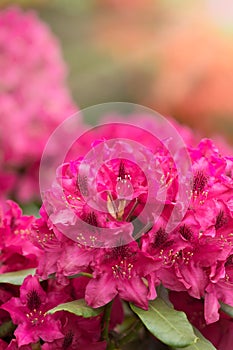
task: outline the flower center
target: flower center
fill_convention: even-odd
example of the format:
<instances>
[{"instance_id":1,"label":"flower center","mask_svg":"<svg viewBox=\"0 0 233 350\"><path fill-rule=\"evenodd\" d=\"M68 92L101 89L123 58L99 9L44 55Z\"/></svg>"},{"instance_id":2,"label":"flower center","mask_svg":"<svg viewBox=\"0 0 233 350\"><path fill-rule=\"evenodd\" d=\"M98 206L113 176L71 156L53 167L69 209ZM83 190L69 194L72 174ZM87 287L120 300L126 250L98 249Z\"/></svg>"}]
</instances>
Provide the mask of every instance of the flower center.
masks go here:
<instances>
[{"instance_id":1,"label":"flower center","mask_svg":"<svg viewBox=\"0 0 233 350\"><path fill-rule=\"evenodd\" d=\"M228 221L227 217L225 215L223 210L220 210L219 214L217 216L215 225L215 229L217 230L224 226Z\"/></svg>"},{"instance_id":2,"label":"flower center","mask_svg":"<svg viewBox=\"0 0 233 350\"><path fill-rule=\"evenodd\" d=\"M193 182L193 187L191 192L191 196L195 202L198 198L199 200L199 204L202 205L203 205L208 195L208 190L205 190L205 188L208 182L208 177L202 172L204 171L198 171L194 177Z\"/></svg>"},{"instance_id":3,"label":"flower center","mask_svg":"<svg viewBox=\"0 0 233 350\"><path fill-rule=\"evenodd\" d=\"M193 190L194 194L200 195L204 190L206 185L207 185L208 181L207 175L206 177L202 171L198 171L196 175L194 177L193 186Z\"/></svg>"},{"instance_id":4,"label":"flower center","mask_svg":"<svg viewBox=\"0 0 233 350\"><path fill-rule=\"evenodd\" d=\"M228 257L226 262L225 265L227 267L233 266L233 254Z\"/></svg>"},{"instance_id":5,"label":"flower center","mask_svg":"<svg viewBox=\"0 0 233 350\"><path fill-rule=\"evenodd\" d=\"M156 248L158 248L162 246L167 240L168 236L168 234L165 230L164 228L159 228L159 230L155 233L153 246Z\"/></svg>"},{"instance_id":6,"label":"flower center","mask_svg":"<svg viewBox=\"0 0 233 350\"><path fill-rule=\"evenodd\" d=\"M28 292L27 297L27 306L30 311L37 310L40 308L41 304L41 300L39 295L37 291L36 290L32 290Z\"/></svg>"},{"instance_id":7,"label":"flower center","mask_svg":"<svg viewBox=\"0 0 233 350\"><path fill-rule=\"evenodd\" d=\"M127 245L123 245L115 247L114 247L111 252L111 258L116 259L125 259L132 256L133 253L132 253Z\"/></svg>"},{"instance_id":8,"label":"flower center","mask_svg":"<svg viewBox=\"0 0 233 350\"><path fill-rule=\"evenodd\" d=\"M125 166L123 161L121 160L119 167L119 170L117 180L116 191L119 199L124 198L122 199L127 199L131 200L133 196L134 190L134 189L131 182L131 176L128 174L126 174Z\"/></svg>"},{"instance_id":9,"label":"flower center","mask_svg":"<svg viewBox=\"0 0 233 350\"><path fill-rule=\"evenodd\" d=\"M116 265L112 266L112 271L115 278L131 279L132 275L131 276L131 271L133 267L133 264L129 263L128 263L126 259L122 260L121 260L119 264L114 264Z\"/></svg>"},{"instance_id":10,"label":"flower center","mask_svg":"<svg viewBox=\"0 0 233 350\"><path fill-rule=\"evenodd\" d=\"M40 323L40 324L44 323L45 318L46 316L47 315L40 310L39 309L42 303L39 295L37 291L36 290L32 290L28 292L27 297L27 306L30 311L30 312L26 314L26 316L30 321L33 326L34 326Z\"/></svg>"},{"instance_id":11,"label":"flower center","mask_svg":"<svg viewBox=\"0 0 233 350\"><path fill-rule=\"evenodd\" d=\"M186 225L185 224L183 225L179 228L179 232L184 239L188 241L191 241L193 237L193 233L191 229Z\"/></svg>"},{"instance_id":12,"label":"flower center","mask_svg":"<svg viewBox=\"0 0 233 350\"><path fill-rule=\"evenodd\" d=\"M193 251L192 253L191 251L182 249L178 251L174 251L174 249L170 249L169 251L165 251L162 249L161 248L160 255L160 256L163 260L163 264L170 267L171 266L176 263L181 264L189 264L189 262L193 255Z\"/></svg>"},{"instance_id":13,"label":"flower center","mask_svg":"<svg viewBox=\"0 0 233 350\"><path fill-rule=\"evenodd\" d=\"M74 336L74 335L72 331L68 331L70 332L67 332L65 336L63 341L62 348L64 350L68 349L72 344Z\"/></svg>"},{"instance_id":14,"label":"flower center","mask_svg":"<svg viewBox=\"0 0 233 350\"><path fill-rule=\"evenodd\" d=\"M86 223L87 223L92 226L98 227L98 224L96 216L94 212L89 212L91 213L88 213L85 219Z\"/></svg>"}]
</instances>

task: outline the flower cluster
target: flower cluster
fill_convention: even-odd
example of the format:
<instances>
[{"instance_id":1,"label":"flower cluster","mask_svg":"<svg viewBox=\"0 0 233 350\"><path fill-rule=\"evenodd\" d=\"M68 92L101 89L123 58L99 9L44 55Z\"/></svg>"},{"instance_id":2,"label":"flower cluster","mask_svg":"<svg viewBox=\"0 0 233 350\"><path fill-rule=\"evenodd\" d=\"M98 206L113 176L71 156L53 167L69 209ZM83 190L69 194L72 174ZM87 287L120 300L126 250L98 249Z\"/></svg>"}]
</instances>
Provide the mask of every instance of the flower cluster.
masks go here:
<instances>
[{"instance_id":1,"label":"flower cluster","mask_svg":"<svg viewBox=\"0 0 233 350\"><path fill-rule=\"evenodd\" d=\"M80 139L82 156L61 165L57 170L55 183L45 194L39 218L24 216L17 204L11 201L2 204L0 225L1 243L0 273L36 268L36 276L28 276L20 287L14 286L10 289L3 284L1 288L1 324L13 320L15 340L2 341L2 349L29 349L32 344L41 344L41 349L106 349L106 339L103 335L104 313L87 319L63 310L50 315L48 311L59 304L85 299L86 304L93 309L107 306L113 302L110 323L112 329L123 320L122 301L130 302L142 309L147 310L149 301L157 298L157 287L161 284L170 291L170 297L176 308L186 312L191 323L221 349L232 340L226 331L224 343L213 338L210 331L211 325L231 327L232 320L219 310L221 302L233 306L233 158L221 154L210 139L202 139L197 146L193 146L194 137L186 129L175 125L186 140L193 174L187 195L189 202L183 217L176 216L177 222L171 230L168 224L176 207L180 205L178 196L181 178L177 170L177 166L168 149L142 129L118 124L118 128L112 128L110 124L105 124L104 128L91 134L86 134ZM143 122L153 128L153 121L145 118ZM132 142L127 142L124 136L132 134ZM141 143L135 150L135 142L139 138ZM187 307L187 303L192 303L192 308Z\"/></svg>"},{"instance_id":2,"label":"flower cluster","mask_svg":"<svg viewBox=\"0 0 233 350\"><path fill-rule=\"evenodd\" d=\"M190 206L185 216L176 229L168 235L166 231L166 218L162 219L159 225L155 224L151 231L144 235L142 242L142 250L155 258L160 257L161 265L159 271L155 273L155 279L159 279L166 287L174 291L186 291L191 296L198 299L204 298L204 312L206 324L216 322L219 318L219 313L220 301L233 306L232 291L232 269L233 237L232 196L233 184L232 180L233 158L226 158L221 155L210 140L205 139L200 142L197 148L189 150L193 163L193 170L194 174L192 190L190 194Z\"/></svg>"},{"instance_id":3,"label":"flower cluster","mask_svg":"<svg viewBox=\"0 0 233 350\"><path fill-rule=\"evenodd\" d=\"M150 298L156 296L155 286L162 282L165 287L175 291L186 291L194 298L205 298L205 319L208 324L218 320L219 300L233 306L232 294L233 226L232 210L233 186L232 172L233 168L233 158L222 156L210 140L204 138L196 148L189 147L189 153L192 160L193 180L189 195L190 201L187 212L176 228L170 232L167 231L167 224L173 209L177 204L178 175L170 162L169 172L167 166L169 157L159 149L152 157L159 162L164 172L159 179L166 187L166 200L159 220L153 212L153 202L148 206L149 210L140 216L148 198L144 195L148 190L148 172L152 179L161 175L151 168L156 165L145 159L147 166L147 179L139 168L128 160L116 159L100 168L96 177L94 163L83 163L81 159L63 165L56 174L63 190L62 195L64 205L58 204L58 194L53 188L46 200L45 207L53 208L46 219L43 211L43 224L39 218L33 239L43 242L41 234L50 238L40 246L47 258L41 260L38 271L67 276L81 272L91 273L93 278L87 284L85 295L87 303L93 307L98 307L106 304L118 294L122 298L146 309ZM120 147L128 148L117 141L111 147L111 152L120 152ZM160 197L156 198L156 183L152 184L156 208L159 204ZM101 159L104 160L104 149L108 155L110 150L102 141ZM107 227L108 238L104 232L105 243L101 246L103 238L102 229ZM92 169L93 178L89 175L88 166ZM91 206L98 203L99 212ZM96 164L98 164L97 154L93 154ZM68 226L70 230L64 230L65 236L60 232ZM131 186L134 194L130 197ZM97 192L93 193L93 188L97 188ZM139 231L143 233L139 239ZM135 217L141 219L135 222ZM75 230L71 230L74 224Z\"/></svg>"},{"instance_id":4,"label":"flower cluster","mask_svg":"<svg viewBox=\"0 0 233 350\"><path fill-rule=\"evenodd\" d=\"M65 83L66 73L66 68L62 59L60 49L56 39L45 24L39 20L33 11L24 13L17 6L0 11L0 68L1 72L0 83L0 113L1 117L0 130L0 163L1 167L0 176L1 181L0 192L2 198L7 191L13 196L21 201L26 201L37 198L39 193L38 182L38 172L41 155L48 138L55 128L67 117L75 111L75 107Z\"/></svg>"},{"instance_id":5,"label":"flower cluster","mask_svg":"<svg viewBox=\"0 0 233 350\"><path fill-rule=\"evenodd\" d=\"M71 300L71 296L79 286L72 285L62 289L52 280L48 281L47 286L42 288L37 277L28 276L20 288L19 296L10 298L1 308L10 313L12 320L17 327L14 333L16 340L12 340L8 347L6 342L4 349L22 349L26 350L31 348L30 344L38 344L41 338L44 342L41 348L45 350L56 349L91 349L95 348L99 350L104 350L106 345L105 342L99 342L101 325L99 317L92 318L87 320L64 311L60 312L53 316L46 312L58 304Z\"/></svg>"},{"instance_id":6,"label":"flower cluster","mask_svg":"<svg viewBox=\"0 0 233 350\"><path fill-rule=\"evenodd\" d=\"M202 139L197 146L188 145L188 151L192 164L193 177L188 195L189 205L184 216L172 230L168 230L168 223L174 208L178 205L179 178L175 164L167 149L163 149L159 141L153 144L150 149L139 148L140 163L133 147L122 139L111 138L120 134L105 125L105 140L97 133L95 142L91 141L87 152L88 137L84 137L82 148L88 155L65 163L58 168L56 182L45 196L40 218L24 217L15 203L8 201L7 208L2 208L1 221L1 263L1 271L5 272L37 266L37 277L26 277L20 290L15 290L2 296L2 323L10 315L16 327L15 338L6 349L26 349L29 344L43 340L42 349L63 349L90 348L105 349L106 344L101 335L102 314L93 318L87 319L62 311L51 315L46 312L61 303L82 299L93 309L105 306L113 301L119 305L112 309L111 324L122 322L122 300L130 302L147 311L149 302L157 297L156 287L161 284L171 291L171 299L177 308L187 311L185 300L196 300L193 305L195 312L190 309L187 314L192 323L211 339L210 324L218 322L231 326L231 320L219 310L221 302L233 306L233 158L222 155L210 139ZM143 142L143 130L134 136ZM225 337L226 345L231 341L227 332ZM201 322L193 316L201 312ZM157 213L155 208L159 207L163 199L162 209ZM148 194L152 188L153 198ZM44 280L40 286L39 279Z\"/></svg>"}]
</instances>

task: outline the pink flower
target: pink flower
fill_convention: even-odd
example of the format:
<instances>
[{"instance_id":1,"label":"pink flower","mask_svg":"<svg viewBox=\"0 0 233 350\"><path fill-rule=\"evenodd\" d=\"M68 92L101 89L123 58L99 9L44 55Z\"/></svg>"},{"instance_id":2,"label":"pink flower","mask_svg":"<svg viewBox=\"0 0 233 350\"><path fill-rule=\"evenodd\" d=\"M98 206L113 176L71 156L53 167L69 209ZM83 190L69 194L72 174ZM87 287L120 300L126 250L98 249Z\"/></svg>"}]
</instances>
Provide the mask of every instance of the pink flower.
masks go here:
<instances>
[{"instance_id":1,"label":"pink flower","mask_svg":"<svg viewBox=\"0 0 233 350\"><path fill-rule=\"evenodd\" d=\"M3 350L7 349L8 345L6 342L1 339L0 340L0 349Z\"/></svg>"},{"instance_id":2,"label":"pink flower","mask_svg":"<svg viewBox=\"0 0 233 350\"><path fill-rule=\"evenodd\" d=\"M65 278L68 276L74 275L80 272L87 272L88 268L94 262L96 254L98 250L93 248L79 245L63 235L58 231L48 227L48 223L46 220L46 216L42 207L41 212L44 218L37 219L32 226L31 236L31 240L40 250L41 254L41 258L39 261L37 269L37 274L43 279L47 279L49 275L56 273L56 276L60 283L67 283Z\"/></svg>"},{"instance_id":3,"label":"pink flower","mask_svg":"<svg viewBox=\"0 0 233 350\"><path fill-rule=\"evenodd\" d=\"M218 321L207 326L204 316L204 306L203 301L192 298L186 293L169 292L170 299L174 305L175 309L185 312L190 322L210 341L219 350L231 350L232 346L233 336L233 322L231 318L222 312L220 313L220 317Z\"/></svg>"},{"instance_id":4,"label":"pink flower","mask_svg":"<svg viewBox=\"0 0 233 350\"><path fill-rule=\"evenodd\" d=\"M42 217L33 223L30 238L33 244L38 247L41 253L41 258L38 263L37 272L39 276L43 279L47 279L49 275L55 273L57 270L57 261L62 253L62 242L58 239L53 230L49 228L46 221Z\"/></svg>"},{"instance_id":5,"label":"pink flower","mask_svg":"<svg viewBox=\"0 0 233 350\"><path fill-rule=\"evenodd\" d=\"M228 158L222 157L213 143L209 140L202 140L197 148L191 148L190 152L193 162L194 175L193 186L190 196L190 206L185 216L175 230L169 233L165 230L169 211L165 208L160 219L147 234L142 237L142 250L150 255L161 267L152 273L152 280L160 280L167 288L177 291L187 291L192 297L197 298L205 297L205 319L207 323L216 322L219 318L219 301L233 305L232 293L232 268L233 239L232 230L233 226L232 195L233 186L231 173L229 171L230 166Z\"/></svg>"},{"instance_id":6,"label":"pink flower","mask_svg":"<svg viewBox=\"0 0 233 350\"><path fill-rule=\"evenodd\" d=\"M194 274L192 258L195 245L198 239L198 234L200 227L198 223L191 212L188 212L180 224L175 230L168 234L166 230L166 220L160 220L159 225L157 222L149 233L143 236L142 241L142 250L148 252L152 256L158 267L157 268L156 275L166 287L176 291L189 290L190 294L195 294L195 297L199 298L202 293L201 290L204 290L205 283L205 276L200 267L196 266L195 274Z\"/></svg>"},{"instance_id":7,"label":"pink flower","mask_svg":"<svg viewBox=\"0 0 233 350\"><path fill-rule=\"evenodd\" d=\"M12 298L0 307L2 308L10 313L13 323L18 326L14 334L15 334L18 345L21 346L37 342L40 338L45 341L52 341L56 339L62 338L63 334L60 332L59 325L59 321L54 319L51 315L46 314L47 311L62 302L65 302L64 297L62 293L58 294L53 292L46 293L40 285L37 277L28 276L24 281L20 289L20 298Z\"/></svg>"},{"instance_id":8,"label":"pink flower","mask_svg":"<svg viewBox=\"0 0 233 350\"><path fill-rule=\"evenodd\" d=\"M88 304L94 308L105 305L118 295L123 299L132 302L136 305L144 309L148 309L148 303L149 295L151 292L148 287L147 276L156 268L153 264L153 260L145 254L141 252L136 242L133 242L128 245L121 246L110 249L100 251L100 255L97 261L97 265L93 274L94 278L90 280L86 288L85 298Z\"/></svg>"},{"instance_id":9,"label":"pink flower","mask_svg":"<svg viewBox=\"0 0 233 350\"><path fill-rule=\"evenodd\" d=\"M65 81L67 73L61 54L59 45L56 39L45 24L39 20L33 11L25 12L16 7L12 7L0 11L0 25L1 29L0 38L1 55L0 64L1 75L0 80L0 107L1 121L0 125L2 166L7 169L11 169L17 176L17 180L11 189L18 198L23 201L37 198L39 193L38 182L38 175L39 163L43 149L50 135L57 126L76 109L68 91Z\"/></svg>"},{"instance_id":10,"label":"pink flower","mask_svg":"<svg viewBox=\"0 0 233 350\"><path fill-rule=\"evenodd\" d=\"M8 201L2 205L0 209L0 235L1 239L0 246L1 250L0 263L1 261L0 271L1 273L6 272L15 271L32 267L36 267L38 262L38 258L40 254L38 249L31 243L29 239L31 230L31 227L34 220L34 216L23 216L21 210L17 204L12 201Z\"/></svg>"},{"instance_id":11,"label":"pink flower","mask_svg":"<svg viewBox=\"0 0 233 350\"><path fill-rule=\"evenodd\" d=\"M6 350L31 350L31 345L27 345L21 346L18 345L17 340L13 339L8 346L7 348L6 346Z\"/></svg>"},{"instance_id":12,"label":"pink flower","mask_svg":"<svg viewBox=\"0 0 233 350\"><path fill-rule=\"evenodd\" d=\"M233 178L232 180L230 169L232 169L232 160L227 157L223 157L212 141L208 139L202 139L197 148L190 148L189 152L193 163L194 180L193 187L193 200L194 204L204 204L206 199L215 198L217 197L223 200L227 201L231 199L233 194Z\"/></svg>"},{"instance_id":13,"label":"pink flower","mask_svg":"<svg viewBox=\"0 0 233 350\"><path fill-rule=\"evenodd\" d=\"M89 272L93 278L83 284L82 291L88 304L93 307L105 305L116 297L132 302L142 308L147 310L148 300L156 298L155 287L161 283L166 287L174 291L186 291L195 299L205 298L205 323L215 322L219 317L219 302L223 301L232 305L231 291L233 242L232 238L233 216L233 200L232 159L221 155L212 141L204 138L196 147L189 146L188 150L192 161L193 179L187 192L189 199L186 213L182 211L184 203L179 201L179 192L182 182L177 170L177 163L181 154L175 154L173 159L169 151L158 142L152 143L151 148L140 146L136 153L135 144L130 144L118 136L123 136L132 129L128 127L121 129L121 123L119 128L110 129L108 125L103 126L106 134L96 131L83 137L80 148L84 155L70 162L67 156L67 162L58 167L56 181L45 196L43 208L47 211L46 224L49 231L55 233L56 241L53 260L53 246L51 252L52 271L61 279L82 272ZM149 146L152 139L144 140L143 132L137 131L133 137L142 137L142 144ZM168 225L175 208L175 225L170 231ZM147 127L153 121L146 119ZM49 244L43 251L51 249ZM102 232L107 228L107 234ZM149 195L151 188L153 195ZM40 236L41 227L38 231Z\"/></svg>"},{"instance_id":14,"label":"pink flower","mask_svg":"<svg viewBox=\"0 0 233 350\"><path fill-rule=\"evenodd\" d=\"M67 312L59 312L56 317L60 320L61 326L62 337L52 342L45 343L42 347L43 350L50 350L65 349L74 350L78 349L83 350L91 350L95 349L100 350L106 350L106 342L100 340L100 318L98 317L86 319L79 317Z\"/></svg>"},{"instance_id":15,"label":"pink flower","mask_svg":"<svg viewBox=\"0 0 233 350\"><path fill-rule=\"evenodd\" d=\"M18 287L14 286L10 286L9 284L3 284L0 288L0 306L5 303L15 295L19 294L18 293ZM9 315L7 311L0 309L0 324L1 326L4 322L9 321Z\"/></svg>"},{"instance_id":16,"label":"pink flower","mask_svg":"<svg viewBox=\"0 0 233 350\"><path fill-rule=\"evenodd\" d=\"M119 241L123 240L125 244L133 240L133 236L143 234L143 228L156 219L163 206L167 196L167 202L171 202L177 195L177 175L175 171L175 165L169 163L170 159L163 151L157 150L156 154L152 153L149 149L140 144L135 152L135 145L120 139L109 140L95 141L86 157L81 157L73 161L65 163L58 168L56 183L45 193L44 205L53 228L58 230L71 239L87 246L103 246L107 247L117 245ZM168 171L168 167L173 170ZM164 171L160 168L164 167Z\"/></svg>"}]
</instances>

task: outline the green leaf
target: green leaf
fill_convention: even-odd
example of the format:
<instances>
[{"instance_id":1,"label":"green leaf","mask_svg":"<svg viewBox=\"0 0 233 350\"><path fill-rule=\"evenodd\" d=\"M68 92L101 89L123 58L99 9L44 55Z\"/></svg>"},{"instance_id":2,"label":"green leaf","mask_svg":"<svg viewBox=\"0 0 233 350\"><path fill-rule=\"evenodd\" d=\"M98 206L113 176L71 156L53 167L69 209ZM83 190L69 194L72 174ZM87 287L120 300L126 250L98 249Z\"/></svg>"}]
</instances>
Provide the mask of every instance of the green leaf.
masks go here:
<instances>
[{"instance_id":1,"label":"green leaf","mask_svg":"<svg viewBox=\"0 0 233 350\"><path fill-rule=\"evenodd\" d=\"M24 279L29 275L34 275L36 270L37 269L32 268L32 269L21 270L19 271L11 272L0 274L0 283L9 283L15 285L20 285L22 284Z\"/></svg>"},{"instance_id":2,"label":"green leaf","mask_svg":"<svg viewBox=\"0 0 233 350\"><path fill-rule=\"evenodd\" d=\"M221 302L220 301L221 309L221 310L230 316L233 317L233 307L229 305L225 304Z\"/></svg>"},{"instance_id":3,"label":"green leaf","mask_svg":"<svg viewBox=\"0 0 233 350\"><path fill-rule=\"evenodd\" d=\"M97 316L103 312L104 311L104 307L96 308L95 309L88 306L87 305L84 299L80 299L78 300L77 300L61 304L50 310L46 313L53 314L59 311L67 311L74 314L78 316L81 316L85 318L89 318L92 317Z\"/></svg>"},{"instance_id":4,"label":"green leaf","mask_svg":"<svg viewBox=\"0 0 233 350\"><path fill-rule=\"evenodd\" d=\"M170 307L160 298L157 298L149 303L149 309L146 311L131 304L130 305L132 309L139 317L148 330L156 337L161 341L166 344L170 346L178 348L182 347L186 347L191 344L197 342L197 338L194 333L193 329L186 316L184 312L177 311Z\"/></svg>"},{"instance_id":5,"label":"green leaf","mask_svg":"<svg viewBox=\"0 0 233 350\"><path fill-rule=\"evenodd\" d=\"M5 321L7 322L3 322L0 327L0 339L4 338L8 336L13 336L14 330L15 332L16 326L11 322L13 321Z\"/></svg>"},{"instance_id":6,"label":"green leaf","mask_svg":"<svg viewBox=\"0 0 233 350\"><path fill-rule=\"evenodd\" d=\"M206 339L198 330L194 328L194 331L198 338L196 342L197 343L194 343L189 346L184 348L184 350L217 350L213 345L213 344Z\"/></svg>"},{"instance_id":7,"label":"green leaf","mask_svg":"<svg viewBox=\"0 0 233 350\"><path fill-rule=\"evenodd\" d=\"M124 318L124 321L120 324L118 324L115 328L118 333L121 334L125 333L128 329L130 329L137 319L136 319L135 315L133 316L129 316Z\"/></svg>"}]
</instances>

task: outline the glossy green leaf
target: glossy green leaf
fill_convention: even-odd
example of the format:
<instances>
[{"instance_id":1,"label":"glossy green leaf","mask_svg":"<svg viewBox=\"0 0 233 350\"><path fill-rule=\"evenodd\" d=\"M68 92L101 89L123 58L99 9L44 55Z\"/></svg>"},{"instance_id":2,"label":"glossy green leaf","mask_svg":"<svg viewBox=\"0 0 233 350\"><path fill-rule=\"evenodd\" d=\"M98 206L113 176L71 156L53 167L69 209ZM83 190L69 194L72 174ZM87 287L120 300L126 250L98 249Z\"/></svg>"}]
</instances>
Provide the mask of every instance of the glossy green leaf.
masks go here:
<instances>
[{"instance_id":1,"label":"glossy green leaf","mask_svg":"<svg viewBox=\"0 0 233 350\"><path fill-rule=\"evenodd\" d=\"M87 305L84 299L80 299L78 300L77 300L61 304L50 310L46 313L54 314L55 312L62 311L67 311L74 314L78 316L81 316L85 318L89 318L92 317L97 316L102 313L104 309L103 307L97 308L95 308L95 309L88 306Z\"/></svg>"},{"instance_id":2,"label":"glossy green leaf","mask_svg":"<svg viewBox=\"0 0 233 350\"><path fill-rule=\"evenodd\" d=\"M175 348L186 347L191 344L197 342L197 337L194 333L193 329L186 316L184 312L177 311L170 307L160 298L157 298L149 303L149 309L146 311L132 304L130 305L132 309L139 317L148 330L156 337L161 341L166 344Z\"/></svg>"},{"instance_id":3,"label":"glossy green leaf","mask_svg":"<svg viewBox=\"0 0 233 350\"><path fill-rule=\"evenodd\" d=\"M9 283L15 285L20 285L22 284L24 279L29 275L34 275L36 270L36 269L33 268L33 269L20 270L20 271L6 273L0 274L0 283Z\"/></svg>"},{"instance_id":4,"label":"glossy green leaf","mask_svg":"<svg viewBox=\"0 0 233 350\"><path fill-rule=\"evenodd\" d=\"M221 310L230 316L233 317L233 307L229 305L225 304L221 302L220 304L221 306Z\"/></svg>"},{"instance_id":5,"label":"glossy green leaf","mask_svg":"<svg viewBox=\"0 0 233 350\"><path fill-rule=\"evenodd\" d=\"M187 347L183 348L185 350L217 350L213 345L213 344L206 339L198 330L194 328L194 331L198 338L196 342Z\"/></svg>"}]
</instances>

